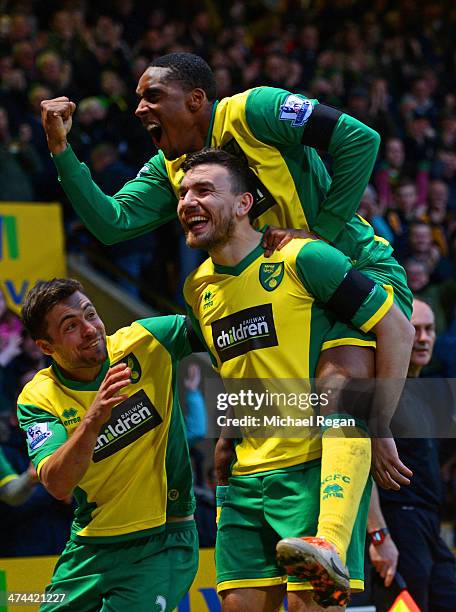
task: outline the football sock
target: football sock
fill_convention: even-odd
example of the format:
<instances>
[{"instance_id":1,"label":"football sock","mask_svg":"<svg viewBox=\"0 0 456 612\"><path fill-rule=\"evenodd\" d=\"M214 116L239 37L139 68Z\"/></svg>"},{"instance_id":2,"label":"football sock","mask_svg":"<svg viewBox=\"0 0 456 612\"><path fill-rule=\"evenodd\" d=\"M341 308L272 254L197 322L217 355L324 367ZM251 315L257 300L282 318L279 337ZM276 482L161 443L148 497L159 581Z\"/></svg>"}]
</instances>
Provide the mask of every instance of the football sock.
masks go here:
<instances>
[{"instance_id":1,"label":"football sock","mask_svg":"<svg viewBox=\"0 0 456 612\"><path fill-rule=\"evenodd\" d=\"M325 538L335 546L343 562L346 563L346 555L359 506L368 477L371 465L371 441L364 429L358 426L328 427L324 432L322 438L322 452L320 498L320 509L317 536ZM350 415L331 415L331 418L344 418Z\"/></svg>"}]
</instances>

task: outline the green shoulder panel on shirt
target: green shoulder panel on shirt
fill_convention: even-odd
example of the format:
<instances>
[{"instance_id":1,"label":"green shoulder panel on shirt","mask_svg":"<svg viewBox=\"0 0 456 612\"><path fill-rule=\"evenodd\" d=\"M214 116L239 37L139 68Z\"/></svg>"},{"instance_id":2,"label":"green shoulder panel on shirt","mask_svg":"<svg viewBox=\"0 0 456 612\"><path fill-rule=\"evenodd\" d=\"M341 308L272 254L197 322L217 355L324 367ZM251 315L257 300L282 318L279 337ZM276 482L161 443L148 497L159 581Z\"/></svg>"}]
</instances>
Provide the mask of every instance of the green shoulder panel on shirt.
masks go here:
<instances>
[{"instance_id":1,"label":"green shoulder panel on shirt","mask_svg":"<svg viewBox=\"0 0 456 612\"><path fill-rule=\"evenodd\" d=\"M20 426L27 435L27 443L29 456L36 469L43 459L51 455L61 446L65 443L68 437L66 429L58 417L35 405L18 403L18 418Z\"/></svg>"},{"instance_id":2,"label":"green shoulder panel on shirt","mask_svg":"<svg viewBox=\"0 0 456 612\"><path fill-rule=\"evenodd\" d=\"M294 94L283 89L268 87L259 87L251 90L246 101L245 111L248 124L257 139L268 144L276 145L295 145L300 144L306 123L318 101L309 99L300 94Z\"/></svg>"},{"instance_id":3,"label":"green shoulder panel on shirt","mask_svg":"<svg viewBox=\"0 0 456 612\"><path fill-rule=\"evenodd\" d=\"M306 243L299 252L296 259L296 264L298 275L307 291L319 301L325 303L330 299L345 277L347 273L351 268L350 260L338 250L323 241L318 240L314 240Z\"/></svg>"},{"instance_id":4,"label":"green shoulder panel on shirt","mask_svg":"<svg viewBox=\"0 0 456 612\"><path fill-rule=\"evenodd\" d=\"M178 360L182 359L193 352L189 343L185 316L181 315L167 315L169 316L155 317L135 321L141 325L157 339L166 349L171 355L173 359Z\"/></svg>"}]
</instances>

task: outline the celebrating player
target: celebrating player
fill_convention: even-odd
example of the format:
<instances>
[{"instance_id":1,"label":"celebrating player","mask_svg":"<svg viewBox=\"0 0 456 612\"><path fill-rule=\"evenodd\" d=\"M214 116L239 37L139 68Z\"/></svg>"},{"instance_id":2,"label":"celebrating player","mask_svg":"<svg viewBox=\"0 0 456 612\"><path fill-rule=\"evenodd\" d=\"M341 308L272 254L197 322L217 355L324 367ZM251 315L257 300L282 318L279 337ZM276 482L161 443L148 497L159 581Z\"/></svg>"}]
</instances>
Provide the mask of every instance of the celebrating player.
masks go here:
<instances>
[{"instance_id":1,"label":"celebrating player","mask_svg":"<svg viewBox=\"0 0 456 612\"><path fill-rule=\"evenodd\" d=\"M192 513L194 509L191 469L182 416L177 396L176 369L180 359L192 352L184 317L173 316L142 319L106 338L104 325L79 282L71 279L56 279L37 283L27 296L22 311L24 324L42 351L53 358L53 365L39 372L24 388L18 400L19 425L26 431L30 456L45 487L60 500L74 493L78 503L70 539L56 567L48 593L67 593L61 604L43 604L42 610L66 610L101 609L149 611L155 606L172 610L189 589L196 573L198 561L198 541Z\"/></svg>"},{"instance_id":2,"label":"celebrating player","mask_svg":"<svg viewBox=\"0 0 456 612\"><path fill-rule=\"evenodd\" d=\"M255 200L248 187L248 167L240 160L219 149L207 149L188 156L181 169L186 172L179 189L178 215L190 247L206 249L211 257L187 278L184 291L190 317L209 353L214 366L224 379L242 378L275 381L282 379L308 379L314 377L320 352L332 344L325 339L332 337L334 325L323 306L351 325L336 322L341 344L376 337L378 361L390 362L398 377L405 377L413 338L413 328L391 299L393 295L354 268L347 256L322 240L294 240L265 260L262 234L250 225L249 215ZM370 492L366 474L354 470L360 458L370 455L370 441L359 425L345 427L336 436L330 427L322 436L331 442L331 454L321 441L310 428L308 438L245 437L236 447L236 460L220 518L216 550L218 592L222 593L224 611L270 609L281 601L286 576L274 559L273 550L276 543L279 563L306 581L289 579L290 610L311 599L304 592L312 582L315 602L323 606L347 604L350 575L352 589L362 587L364 537ZM286 536L316 536L299 539ZM209 308L205 296L211 295Z\"/></svg>"}]
</instances>

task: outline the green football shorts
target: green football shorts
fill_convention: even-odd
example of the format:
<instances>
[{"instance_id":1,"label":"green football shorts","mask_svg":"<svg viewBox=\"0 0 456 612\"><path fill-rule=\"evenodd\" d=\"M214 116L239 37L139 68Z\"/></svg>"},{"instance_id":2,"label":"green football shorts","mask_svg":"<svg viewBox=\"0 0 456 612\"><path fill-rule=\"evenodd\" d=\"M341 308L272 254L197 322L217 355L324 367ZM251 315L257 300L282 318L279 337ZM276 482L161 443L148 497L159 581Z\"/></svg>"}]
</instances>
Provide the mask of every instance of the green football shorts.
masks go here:
<instances>
[{"instance_id":1,"label":"green football shorts","mask_svg":"<svg viewBox=\"0 0 456 612\"><path fill-rule=\"evenodd\" d=\"M67 612L118 612L123 609L138 612L160 612L173 610L188 591L195 577L198 566L198 537L194 520L167 524L165 530L151 536L107 544L82 544L69 540L57 564L50 584L45 593L66 593L62 603L46 603L39 608L43 612L54 612L61 610Z\"/></svg>"},{"instance_id":2,"label":"green football shorts","mask_svg":"<svg viewBox=\"0 0 456 612\"><path fill-rule=\"evenodd\" d=\"M392 256L384 261L377 262L368 267L359 268L358 270L386 289L392 297L394 302L410 321L413 305L413 296L407 284L406 274L404 269ZM371 333L365 333L348 324L342 322L336 321L326 336L321 350L324 350L338 346L344 345L367 346L376 347L375 335ZM378 318L380 320L382 312Z\"/></svg>"},{"instance_id":3,"label":"green football shorts","mask_svg":"<svg viewBox=\"0 0 456 612\"><path fill-rule=\"evenodd\" d=\"M289 591L305 590L313 588L308 582L293 576L286 576L283 569L276 563L275 550L278 540L287 537L316 536L320 505L320 478L321 468L320 459L286 470L279 470L261 475L231 477L221 509L216 544L217 592L237 588L273 586L286 583ZM364 587L364 552L368 511L372 484L370 477L363 494L347 554L347 565L351 578L352 591L362 591Z\"/></svg>"}]
</instances>

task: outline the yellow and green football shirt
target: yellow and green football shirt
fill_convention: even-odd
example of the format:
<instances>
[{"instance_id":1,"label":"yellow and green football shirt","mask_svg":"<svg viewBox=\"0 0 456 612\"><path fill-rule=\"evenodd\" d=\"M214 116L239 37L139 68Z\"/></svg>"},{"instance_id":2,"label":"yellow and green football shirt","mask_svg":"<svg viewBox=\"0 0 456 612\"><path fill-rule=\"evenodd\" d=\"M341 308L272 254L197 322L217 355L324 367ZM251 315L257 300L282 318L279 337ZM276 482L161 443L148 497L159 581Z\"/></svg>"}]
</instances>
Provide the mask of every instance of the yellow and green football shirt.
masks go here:
<instances>
[{"instance_id":1,"label":"yellow and green football shirt","mask_svg":"<svg viewBox=\"0 0 456 612\"><path fill-rule=\"evenodd\" d=\"M184 289L184 294L192 322L210 354L213 365L223 379L259 379L265 381L265 388L275 384L279 385L288 380L308 380L314 377L317 363L325 338L334 321L327 309L334 311L336 316L350 318L352 325L364 332L369 332L391 307L393 294L354 270L349 259L336 249L321 240L293 240L279 252L266 259L261 244L235 267L220 266L208 259L188 277ZM243 475L290 467L321 457L321 440L316 429L309 428L307 438L244 438L236 448L237 459L232 471L233 475Z\"/></svg>"},{"instance_id":2,"label":"yellow and green football shirt","mask_svg":"<svg viewBox=\"0 0 456 612\"><path fill-rule=\"evenodd\" d=\"M125 361L132 370L131 383L125 390L129 397L113 409L111 416L101 429L89 468L74 492L78 504L72 528L72 539L87 542L109 542L136 537L164 528L168 504L168 514L185 515L194 510L191 469L182 415L179 404L176 378L178 361L192 352L188 338L185 316L168 316L141 320L107 337L108 357L96 379L88 383L66 379L56 364L39 372L24 388L18 399L18 413L20 425L26 432L30 457L39 473L44 463L76 430L93 401L110 365Z\"/></svg>"},{"instance_id":3,"label":"yellow and green football shirt","mask_svg":"<svg viewBox=\"0 0 456 612\"><path fill-rule=\"evenodd\" d=\"M212 120L206 139L206 146L219 147L245 159L250 169L251 188L255 201L251 217L257 228L267 224L293 228L310 228L351 258L357 268L361 269L391 257L392 249L385 239L375 236L371 226L355 214L374 165L380 140L377 133L349 115L338 113L332 122L318 116L319 102L279 88L258 87L214 103ZM181 168L185 155L173 161L166 160L161 151L146 163L136 178L130 181L114 196L107 196L93 183L88 168L78 160L69 146L66 151L54 157L62 185L77 213L91 231L103 242L110 244L128 239L151 230L175 217L179 185L182 179ZM314 146L328 150L333 160L333 179L329 175Z\"/></svg>"}]
</instances>

